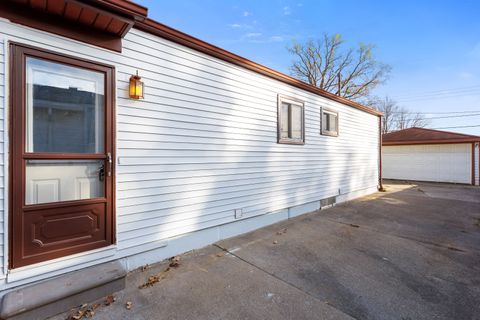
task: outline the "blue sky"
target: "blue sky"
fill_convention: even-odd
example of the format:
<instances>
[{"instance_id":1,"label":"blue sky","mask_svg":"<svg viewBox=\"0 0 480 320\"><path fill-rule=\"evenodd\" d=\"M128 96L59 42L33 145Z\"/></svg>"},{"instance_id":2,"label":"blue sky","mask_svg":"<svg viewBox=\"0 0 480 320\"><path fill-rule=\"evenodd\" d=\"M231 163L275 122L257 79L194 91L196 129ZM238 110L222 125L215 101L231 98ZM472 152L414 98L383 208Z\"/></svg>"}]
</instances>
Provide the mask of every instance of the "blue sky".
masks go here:
<instances>
[{"instance_id":1,"label":"blue sky","mask_svg":"<svg viewBox=\"0 0 480 320\"><path fill-rule=\"evenodd\" d=\"M476 116L465 116L453 118L431 119L430 128L457 126L480 125L480 1L469 0L457 1L434 0L418 1L340 1L330 0L304 1L274 0L270 1L248 0L181 0L171 1L149 0L134 0L149 8L149 16L153 19L274 69L287 73L292 60L286 49L294 40L301 41L318 37L325 32L332 34L340 33L350 47L360 42L376 44L376 56L379 60L392 66L391 76L387 83L376 90L376 94L382 96L387 95L397 100L399 104L417 112L451 112L478 111ZM448 130L480 135L480 127ZM457 114L428 114L427 117L466 115L458 112Z\"/></svg>"}]
</instances>

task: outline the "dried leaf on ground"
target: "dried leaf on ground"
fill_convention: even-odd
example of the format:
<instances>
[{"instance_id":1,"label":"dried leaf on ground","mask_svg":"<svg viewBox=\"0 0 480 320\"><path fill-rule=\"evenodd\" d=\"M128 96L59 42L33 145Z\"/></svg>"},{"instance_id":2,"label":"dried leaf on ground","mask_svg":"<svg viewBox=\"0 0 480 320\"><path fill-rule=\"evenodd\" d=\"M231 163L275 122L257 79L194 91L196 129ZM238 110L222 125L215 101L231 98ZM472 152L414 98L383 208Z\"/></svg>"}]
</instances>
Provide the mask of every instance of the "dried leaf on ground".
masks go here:
<instances>
[{"instance_id":1,"label":"dried leaf on ground","mask_svg":"<svg viewBox=\"0 0 480 320\"><path fill-rule=\"evenodd\" d=\"M169 259L170 262L169 267L176 268L180 266L180 258L178 256L174 256Z\"/></svg>"},{"instance_id":2,"label":"dried leaf on ground","mask_svg":"<svg viewBox=\"0 0 480 320\"><path fill-rule=\"evenodd\" d=\"M84 314L85 311L81 310L77 310L76 312L72 314L67 317L67 320L78 320L82 318L83 318Z\"/></svg>"},{"instance_id":3,"label":"dried leaf on ground","mask_svg":"<svg viewBox=\"0 0 480 320\"><path fill-rule=\"evenodd\" d=\"M112 295L108 295L105 299L104 304L107 306L111 305L112 303L116 301L116 297Z\"/></svg>"},{"instance_id":4,"label":"dried leaf on ground","mask_svg":"<svg viewBox=\"0 0 480 320\"><path fill-rule=\"evenodd\" d=\"M75 309L72 309L71 312L67 318L67 320L78 320L83 318L87 310L87 304L82 304L82 305Z\"/></svg>"},{"instance_id":5,"label":"dried leaf on ground","mask_svg":"<svg viewBox=\"0 0 480 320\"><path fill-rule=\"evenodd\" d=\"M278 242L279 241L275 240L274 239L273 244L278 244Z\"/></svg>"},{"instance_id":6,"label":"dried leaf on ground","mask_svg":"<svg viewBox=\"0 0 480 320\"><path fill-rule=\"evenodd\" d=\"M172 268L178 268L180 265L180 258L176 256L169 259L170 262L169 265L165 270L154 275L149 276L149 277L145 283L139 286L140 289L142 289L150 287L162 280L166 278L167 274L171 269Z\"/></svg>"},{"instance_id":7,"label":"dried leaf on ground","mask_svg":"<svg viewBox=\"0 0 480 320\"><path fill-rule=\"evenodd\" d=\"M127 310L131 310L131 309L133 305L131 301L127 301L125 305L125 306Z\"/></svg>"},{"instance_id":8,"label":"dried leaf on ground","mask_svg":"<svg viewBox=\"0 0 480 320\"><path fill-rule=\"evenodd\" d=\"M151 287L156 283L158 283L158 282L166 277L165 272L161 272L157 274L150 276L145 283L139 286L140 289ZM168 272L168 269L167 270Z\"/></svg>"},{"instance_id":9,"label":"dried leaf on ground","mask_svg":"<svg viewBox=\"0 0 480 320\"><path fill-rule=\"evenodd\" d=\"M72 309L70 314L67 318L66 320L78 320L88 318L93 318L96 312L96 309L101 305L99 304L93 304L89 306L88 304L83 304L76 309Z\"/></svg>"},{"instance_id":10,"label":"dried leaf on ground","mask_svg":"<svg viewBox=\"0 0 480 320\"><path fill-rule=\"evenodd\" d=\"M96 310L99 306L99 304L94 304L87 308L87 310L85 312L84 316L88 318L92 318L95 315L96 311Z\"/></svg>"}]
</instances>

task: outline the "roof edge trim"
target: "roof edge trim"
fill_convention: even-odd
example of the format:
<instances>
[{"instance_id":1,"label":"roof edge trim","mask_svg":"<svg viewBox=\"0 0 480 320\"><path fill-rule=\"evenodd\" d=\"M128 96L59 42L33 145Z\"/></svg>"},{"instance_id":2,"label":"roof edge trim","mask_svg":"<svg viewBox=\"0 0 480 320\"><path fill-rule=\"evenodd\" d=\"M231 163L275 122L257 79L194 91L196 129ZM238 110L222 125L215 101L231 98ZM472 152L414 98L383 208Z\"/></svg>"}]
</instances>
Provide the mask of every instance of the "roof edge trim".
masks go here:
<instances>
[{"instance_id":1,"label":"roof edge trim","mask_svg":"<svg viewBox=\"0 0 480 320\"><path fill-rule=\"evenodd\" d=\"M128 0L94 0L96 1L89 0L93 4L97 3L105 6L112 10L118 11L119 13L124 14L132 15L136 19L140 20L144 20L147 16L148 12L148 8Z\"/></svg>"}]
</instances>

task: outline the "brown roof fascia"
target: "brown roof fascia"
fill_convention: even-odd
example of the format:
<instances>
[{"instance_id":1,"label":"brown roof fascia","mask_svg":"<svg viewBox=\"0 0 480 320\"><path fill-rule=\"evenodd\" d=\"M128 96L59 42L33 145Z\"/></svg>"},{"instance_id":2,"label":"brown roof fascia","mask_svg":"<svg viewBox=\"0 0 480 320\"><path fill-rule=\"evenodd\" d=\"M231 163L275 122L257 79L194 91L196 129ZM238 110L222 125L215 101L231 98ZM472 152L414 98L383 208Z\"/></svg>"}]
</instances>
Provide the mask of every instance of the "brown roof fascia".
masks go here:
<instances>
[{"instance_id":1,"label":"brown roof fascia","mask_svg":"<svg viewBox=\"0 0 480 320\"><path fill-rule=\"evenodd\" d=\"M83 0L83 2L100 7L107 11L112 12L125 17L132 19L121 32L120 37L123 38L130 30L133 26L136 21L142 21L146 19L148 12L148 8L137 4L127 0Z\"/></svg>"},{"instance_id":2,"label":"brown roof fascia","mask_svg":"<svg viewBox=\"0 0 480 320\"><path fill-rule=\"evenodd\" d=\"M468 143L472 143L477 142L480 140L477 138L466 138L464 139L453 139L431 140L422 140L400 141L383 141L382 145L385 146L406 145L416 145L437 144L447 144Z\"/></svg>"},{"instance_id":3,"label":"brown roof fascia","mask_svg":"<svg viewBox=\"0 0 480 320\"><path fill-rule=\"evenodd\" d=\"M117 35L110 34L99 32L94 32L82 26L63 19L59 19L52 15L48 14L44 15L34 10L26 9L29 8L11 1L0 1L0 17L6 18L14 23L21 24L33 28L56 34L111 50L121 52L122 47L121 38Z\"/></svg>"},{"instance_id":4,"label":"brown roof fascia","mask_svg":"<svg viewBox=\"0 0 480 320\"><path fill-rule=\"evenodd\" d=\"M127 14L134 16L136 20L144 20L147 16L148 12L148 8L145 7L131 1L123 0L95 0L91 2L93 2L102 4L120 13Z\"/></svg>"},{"instance_id":5,"label":"brown roof fascia","mask_svg":"<svg viewBox=\"0 0 480 320\"><path fill-rule=\"evenodd\" d=\"M158 36L171 41L185 46L195 50L236 65L255 72L277 80L315 94L325 97L329 99L380 117L382 113L373 109L347 99L328 92L282 73L237 55L179 31L148 18L143 21L136 21L134 27L141 30Z\"/></svg>"}]
</instances>

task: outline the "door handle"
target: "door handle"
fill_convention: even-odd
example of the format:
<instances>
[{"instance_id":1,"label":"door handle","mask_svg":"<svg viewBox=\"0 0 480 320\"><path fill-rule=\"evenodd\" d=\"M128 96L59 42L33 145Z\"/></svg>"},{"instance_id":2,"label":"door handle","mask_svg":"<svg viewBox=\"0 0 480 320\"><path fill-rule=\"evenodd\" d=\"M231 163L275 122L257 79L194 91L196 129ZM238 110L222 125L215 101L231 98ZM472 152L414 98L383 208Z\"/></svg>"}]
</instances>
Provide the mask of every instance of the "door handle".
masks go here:
<instances>
[{"instance_id":1,"label":"door handle","mask_svg":"<svg viewBox=\"0 0 480 320\"><path fill-rule=\"evenodd\" d=\"M112 156L110 152L108 152L107 155L107 161L108 169L107 174L110 178L111 175L112 167Z\"/></svg>"},{"instance_id":2,"label":"door handle","mask_svg":"<svg viewBox=\"0 0 480 320\"><path fill-rule=\"evenodd\" d=\"M98 175L99 173L99 179L100 181L104 181L105 175L105 166L102 164L99 169Z\"/></svg>"}]
</instances>

